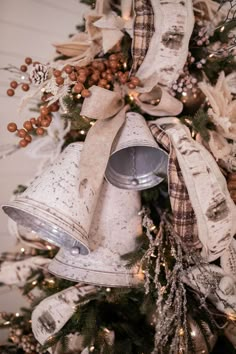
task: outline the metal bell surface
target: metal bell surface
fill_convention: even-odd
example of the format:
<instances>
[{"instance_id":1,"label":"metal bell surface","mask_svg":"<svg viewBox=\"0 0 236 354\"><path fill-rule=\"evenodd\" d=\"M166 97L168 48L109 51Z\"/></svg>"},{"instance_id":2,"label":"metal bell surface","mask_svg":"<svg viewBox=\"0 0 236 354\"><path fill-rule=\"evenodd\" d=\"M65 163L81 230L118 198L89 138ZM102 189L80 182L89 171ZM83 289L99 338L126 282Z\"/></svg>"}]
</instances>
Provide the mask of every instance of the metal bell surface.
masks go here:
<instances>
[{"instance_id":1,"label":"metal bell surface","mask_svg":"<svg viewBox=\"0 0 236 354\"><path fill-rule=\"evenodd\" d=\"M115 186L122 189L139 190L144 190L156 186L164 180L167 174L168 154L158 146L151 133L143 116L134 112L129 112L126 116L126 121L114 142L111 155L108 162L105 174L106 179Z\"/></svg>"},{"instance_id":2,"label":"metal bell surface","mask_svg":"<svg viewBox=\"0 0 236 354\"><path fill-rule=\"evenodd\" d=\"M121 259L121 255L134 251L135 247L135 238L142 233L141 218L138 214L141 206L141 202L139 193L135 191L131 191L121 190L104 181L99 200L96 209L92 226L89 235L91 253L85 256L71 252L62 248L49 265L49 271L55 275L64 278L74 281L110 287L122 287L138 285L144 278L139 266L131 269L126 267L126 261Z\"/></svg>"},{"instance_id":3,"label":"metal bell surface","mask_svg":"<svg viewBox=\"0 0 236 354\"><path fill-rule=\"evenodd\" d=\"M79 166L80 154L83 147L83 143L73 143L68 146L60 155L53 165L52 165L33 181L27 189L13 201L3 206L4 212L17 223L34 231L43 239L58 246L76 250L76 252L83 255L89 253L88 239L88 235L97 201L94 195L89 188L84 190L83 196L79 195Z\"/></svg>"}]
</instances>

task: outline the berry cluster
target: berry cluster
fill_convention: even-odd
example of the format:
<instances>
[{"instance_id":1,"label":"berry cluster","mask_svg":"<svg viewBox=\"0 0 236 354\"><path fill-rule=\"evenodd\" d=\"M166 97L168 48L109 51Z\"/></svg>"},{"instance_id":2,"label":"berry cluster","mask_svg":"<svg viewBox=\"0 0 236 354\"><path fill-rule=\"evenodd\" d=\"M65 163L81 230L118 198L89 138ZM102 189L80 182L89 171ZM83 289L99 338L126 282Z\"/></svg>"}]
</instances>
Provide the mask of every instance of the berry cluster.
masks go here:
<instances>
[{"instance_id":1,"label":"berry cluster","mask_svg":"<svg viewBox=\"0 0 236 354\"><path fill-rule=\"evenodd\" d=\"M7 91L7 95L11 97L12 95L13 97L15 93L15 89L18 87L21 87L22 90L26 92L27 91L28 91L30 87L30 83L18 82L14 80L10 82L10 87ZM20 67L20 72L24 73L27 72L28 68L28 66L32 64L33 63L32 58L28 57L26 57L25 60L25 64L22 64Z\"/></svg>"},{"instance_id":2,"label":"berry cluster","mask_svg":"<svg viewBox=\"0 0 236 354\"><path fill-rule=\"evenodd\" d=\"M53 75L58 86L63 85L67 74L69 78L73 83L72 92L77 94L84 98L90 96L89 88L94 85L104 88L108 89L112 89L112 86L116 80L121 84L126 84L131 89L133 89L140 84L139 79L133 76L129 77L129 71L125 70L127 65L126 66L125 60L122 54L118 53L119 54L111 54L108 59L97 59L91 62L91 64L85 67L67 65L61 70L54 70Z\"/></svg>"},{"instance_id":3,"label":"berry cluster","mask_svg":"<svg viewBox=\"0 0 236 354\"><path fill-rule=\"evenodd\" d=\"M39 136L44 134L46 128L50 126L52 119L52 112L55 112L59 110L59 107L58 103L54 103L49 106L44 105L40 107L40 115L36 118L30 118L30 120L25 121L23 125L23 128L19 129L17 127L16 123L12 122L8 124L7 128L9 132L17 132L18 137L22 138L19 142L20 147L26 147L32 140L32 136L30 135L35 135L35 134ZM45 96L44 94L43 99L45 100L47 99L47 95Z\"/></svg>"},{"instance_id":4,"label":"berry cluster","mask_svg":"<svg viewBox=\"0 0 236 354\"><path fill-rule=\"evenodd\" d=\"M77 99L89 97L91 93L89 89L91 86L96 85L103 88L112 90L115 82L121 85L127 85L129 89L134 89L141 84L139 80L136 76L130 76L124 56L121 53L112 54L106 59L96 59L86 66L75 66L67 64L61 70L49 68L41 63L33 62L30 57L25 58L25 64L20 66L20 72L26 73L30 64L34 67L28 75L29 83L19 83L13 80L10 84L11 87L7 91L8 96L13 96L16 88L20 85L23 91L28 91L31 85L38 85L49 78L54 80L58 87L63 86L66 79L66 85L70 84L71 94ZM40 115L36 118L25 121L22 128L18 129L17 125L13 122L9 123L7 127L8 131L16 133L21 139L19 143L20 147L26 147L32 140L32 135L44 135L45 128L49 127L52 120L52 112L58 111L60 107L58 101L51 104L46 102L54 95L49 92L44 92L42 88L43 94L41 98L42 104L40 108Z\"/></svg>"}]
</instances>

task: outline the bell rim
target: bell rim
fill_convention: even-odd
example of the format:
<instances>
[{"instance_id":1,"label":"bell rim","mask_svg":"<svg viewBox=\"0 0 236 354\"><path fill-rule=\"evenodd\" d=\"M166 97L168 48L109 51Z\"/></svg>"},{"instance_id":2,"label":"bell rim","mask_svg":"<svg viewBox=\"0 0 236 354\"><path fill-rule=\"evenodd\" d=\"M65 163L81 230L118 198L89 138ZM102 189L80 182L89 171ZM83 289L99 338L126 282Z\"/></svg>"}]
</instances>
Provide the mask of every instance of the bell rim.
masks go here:
<instances>
[{"instance_id":1,"label":"bell rim","mask_svg":"<svg viewBox=\"0 0 236 354\"><path fill-rule=\"evenodd\" d=\"M30 227L30 224L25 223L21 223L6 211L7 208L20 211L32 216L36 219L39 219L39 216L43 216L45 218L44 221L51 226L54 222L52 220L61 224L63 220L63 226L60 225L60 229L66 234L68 238L72 240L70 247L67 247L67 250L77 246L81 248L82 245L83 249L83 254L89 254L90 252L88 239L88 235L85 231L80 224L76 223L69 217L63 214L63 219L55 215L46 211L42 208L39 207L42 203L33 200L29 198L26 198L25 201L21 200L14 200L13 202L4 204L2 206L3 211L15 222L23 226ZM38 233L39 237L47 241L48 242L53 244L60 248L63 244L54 240L53 241L42 233ZM78 240L72 232L79 234L82 238L82 240ZM70 225L70 221L77 226L72 228L68 225ZM59 214L61 213L58 209L49 208L54 210L54 211ZM30 207L26 204L30 202L32 203Z\"/></svg>"},{"instance_id":2,"label":"bell rim","mask_svg":"<svg viewBox=\"0 0 236 354\"><path fill-rule=\"evenodd\" d=\"M105 173L105 179L116 187L122 189L139 191L151 188L156 186L163 182L167 178L159 176L157 174L159 167L165 165L165 163L159 164L154 171L148 173L141 176L134 177L140 182L136 185L132 185L133 176L126 176L119 173L114 169L108 161ZM156 144L151 144L143 143L139 145L135 145L131 144L123 145L119 149L112 152L110 158L121 151L127 148L131 147L135 148L136 147L144 147L160 151L166 162L166 174L167 176L168 162L168 154Z\"/></svg>"},{"instance_id":3,"label":"bell rim","mask_svg":"<svg viewBox=\"0 0 236 354\"><path fill-rule=\"evenodd\" d=\"M48 271L52 274L58 277L72 281L77 282L81 282L89 284L98 286L111 287L137 287L143 284L143 275L139 270L135 273L127 273L127 269L124 265L122 267L124 271L122 272L118 272L114 269L109 271L83 268L78 265L78 267L66 264L62 262L55 257L48 266ZM71 274L75 274L75 267L78 272L78 276L73 277L68 275L60 274L60 271L57 270L59 267L68 270L72 270ZM95 280L99 278L99 274L102 274L102 281L99 282ZM89 256L93 254L91 252Z\"/></svg>"}]
</instances>

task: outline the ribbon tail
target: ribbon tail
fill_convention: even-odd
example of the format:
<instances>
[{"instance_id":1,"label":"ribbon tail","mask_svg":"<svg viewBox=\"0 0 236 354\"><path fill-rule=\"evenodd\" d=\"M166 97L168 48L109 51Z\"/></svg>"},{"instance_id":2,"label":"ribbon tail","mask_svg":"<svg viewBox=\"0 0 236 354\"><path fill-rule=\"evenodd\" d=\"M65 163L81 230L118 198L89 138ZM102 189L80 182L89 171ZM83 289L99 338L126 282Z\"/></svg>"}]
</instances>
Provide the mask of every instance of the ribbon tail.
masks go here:
<instances>
[{"instance_id":1,"label":"ribbon tail","mask_svg":"<svg viewBox=\"0 0 236 354\"><path fill-rule=\"evenodd\" d=\"M110 154L113 142L118 132L123 125L125 121L125 114L129 106L126 106L118 112L114 117L108 119L102 120L98 120L90 129L87 135L83 150L81 154L80 161L80 175L79 179L80 191L81 194L84 185L88 186L89 185L94 193L98 195L103 181L106 168L107 164Z\"/></svg>"}]
</instances>

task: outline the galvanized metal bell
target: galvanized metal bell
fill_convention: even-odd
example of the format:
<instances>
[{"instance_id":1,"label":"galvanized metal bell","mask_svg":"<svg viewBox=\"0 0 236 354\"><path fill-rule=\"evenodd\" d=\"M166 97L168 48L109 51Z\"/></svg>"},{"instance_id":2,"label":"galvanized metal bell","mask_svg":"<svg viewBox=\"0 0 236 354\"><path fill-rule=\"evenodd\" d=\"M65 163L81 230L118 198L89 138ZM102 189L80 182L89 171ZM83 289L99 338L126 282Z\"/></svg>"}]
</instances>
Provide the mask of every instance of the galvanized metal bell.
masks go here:
<instances>
[{"instance_id":1,"label":"galvanized metal bell","mask_svg":"<svg viewBox=\"0 0 236 354\"><path fill-rule=\"evenodd\" d=\"M80 255L62 248L49 265L49 271L55 275L64 278L74 281L110 287L119 287L134 286L140 283L143 279L143 274L139 267L128 269L125 261L121 259L121 255L131 252L135 249L135 239L142 231L141 218L138 214L141 206L141 202L139 193L135 191L131 191L121 190L104 181L96 209L92 226L89 235L89 244L91 249L91 253L85 256Z\"/></svg>"},{"instance_id":2,"label":"galvanized metal bell","mask_svg":"<svg viewBox=\"0 0 236 354\"><path fill-rule=\"evenodd\" d=\"M44 173L36 178L26 190L13 201L3 206L3 210L8 214L8 216L21 225L35 231L41 238L58 246L62 246L69 249L73 248L78 253L83 255L89 253L88 236L93 214L95 210L97 201L96 198L89 188L83 190L83 196L79 195L79 166L80 154L83 147L83 143L73 143L66 148L60 155L53 165L48 168Z\"/></svg>"},{"instance_id":3,"label":"galvanized metal bell","mask_svg":"<svg viewBox=\"0 0 236 354\"><path fill-rule=\"evenodd\" d=\"M164 180L167 174L168 154L160 148L151 133L143 116L134 112L128 112L126 116L126 122L118 135L113 145L112 152L108 162L105 174L106 179L112 184L117 187L123 189L138 190L142 190L156 186Z\"/></svg>"}]
</instances>

